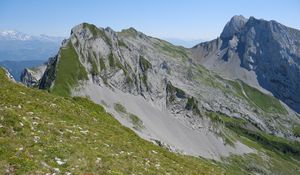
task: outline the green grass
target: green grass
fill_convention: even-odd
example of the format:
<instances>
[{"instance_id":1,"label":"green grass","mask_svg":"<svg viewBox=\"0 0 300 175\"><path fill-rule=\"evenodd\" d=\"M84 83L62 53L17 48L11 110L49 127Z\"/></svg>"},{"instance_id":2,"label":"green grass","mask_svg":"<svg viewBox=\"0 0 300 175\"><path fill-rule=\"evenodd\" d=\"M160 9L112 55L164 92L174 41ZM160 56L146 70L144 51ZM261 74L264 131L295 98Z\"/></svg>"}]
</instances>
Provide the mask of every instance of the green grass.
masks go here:
<instances>
[{"instance_id":1,"label":"green grass","mask_svg":"<svg viewBox=\"0 0 300 175\"><path fill-rule=\"evenodd\" d=\"M61 48L60 53L60 57L58 61L57 66L56 76L53 88L51 90L52 93L57 94L63 96L69 96L71 92L71 89L77 86L80 79L81 80L86 80L88 79L86 70L85 69L81 63L80 64L79 58L71 42L69 40L69 42L65 48Z\"/></svg>"},{"instance_id":2,"label":"green grass","mask_svg":"<svg viewBox=\"0 0 300 175\"><path fill-rule=\"evenodd\" d=\"M90 73L94 76L99 74L100 73L98 69L98 67L96 61L96 57L94 56L93 58L89 53L88 56L88 61L91 65L91 68Z\"/></svg>"},{"instance_id":3,"label":"green grass","mask_svg":"<svg viewBox=\"0 0 300 175\"><path fill-rule=\"evenodd\" d=\"M185 109L189 110L193 110L194 114L196 114L200 115L200 111L198 107L198 101L193 97L189 97L186 103L185 108Z\"/></svg>"},{"instance_id":4,"label":"green grass","mask_svg":"<svg viewBox=\"0 0 300 175\"><path fill-rule=\"evenodd\" d=\"M101 71L106 70L106 66L104 61L103 58L100 58L99 61L100 65L100 69Z\"/></svg>"},{"instance_id":5,"label":"green grass","mask_svg":"<svg viewBox=\"0 0 300 175\"><path fill-rule=\"evenodd\" d=\"M147 75L145 73L141 75L140 78L143 83L148 91L148 89L149 89L147 81L148 79Z\"/></svg>"},{"instance_id":6,"label":"green grass","mask_svg":"<svg viewBox=\"0 0 300 175\"><path fill-rule=\"evenodd\" d=\"M129 119L130 117L131 122L134 126L135 129L140 130L144 128L144 127L143 123L137 115L133 114L129 113L131 114L128 114Z\"/></svg>"},{"instance_id":7,"label":"green grass","mask_svg":"<svg viewBox=\"0 0 300 175\"><path fill-rule=\"evenodd\" d=\"M180 57L184 59L187 59L189 57L186 49L180 46L175 46L168 42L158 39L157 38L157 42L155 43L157 48L158 48L164 52L174 57Z\"/></svg>"},{"instance_id":8,"label":"green grass","mask_svg":"<svg viewBox=\"0 0 300 175\"><path fill-rule=\"evenodd\" d=\"M239 80L234 81L228 80L226 80L212 73L208 70L202 66L197 66L196 68L197 72L195 79L201 83L203 83L207 85L221 90L225 93L232 93L232 92L239 97L246 99L249 104L255 107L257 107L264 111L268 113L275 113L284 114L282 115L288 114L287 110L284 107L279 101L279 100L272 96L267 94L262 93L262 92L255 88L250 86L243 82ZM227 88L226 88L224 84L226 84L230 85L232 88L231 90ZM224 85L221 82L223 81ZM244 89L245 95L243 92Z\"/></svg>"},{"instance_id":9,"label":"green grass","mask_svg":"<svg viewBox=\"0 0 300 175\"><path fill-rule=\"evenodd\" d=\"M124 37L136 37L138 33L135 29L131 27L132 28L124 29L120 32L118 32L118 34Z\"/></svg>"},{"instance_id":10,"label":"green grass","mask_svg":"<svg viewBox=\"0 0 300 175\"><path fill-rule=\"evenodd\" d=\"M126 108L121 104L119 103L115 103L114 105L114 109L119 113L120 113L122 117L125 117L133 124L134 128L134 129L139 130L143 129L144 127L143 123L137 115L127 112Z\"/></svg>"},{"instance_id":11,"label":"green grass","mask_svg":"<svg viewBox=\"0 0 300 175\"><path fill-rule=\"evenodd\" d=\"M111 46L112 46L112 42L110 38L106 35L104 30L102 29L97 28L95 25L86 23L83 23L83 28L86 28L90 30L93 36L93 38L96 38L101 37L105 42Z\"/></svg>"},{"instance_id":12,"label":"green grass","mask_svg":"<svg viewBox=\"0 0 300 175\"><path fill-rule=\"evenodd\" d=\"M225 143L229 143L239 141L248 146L256 150L256 153L252 153L239 156L240 155L233 155L229 157L223 158L223 163L219 165L224 167L228 174L293 174L296 172L300 172L300 162L299 151L300 149L299 142L294 142L281 138L271 135L265 133L256 128L250 123L244 119L232 118L222 114L213 112L206 113L211 119L214 123L218 123L217 126L221 124L225 126L222 130L220 136L224 139Z\"/></svg>"},{"instance_id":13,"label":"green grass","mask_svg":"<svg viewBox=\"0 0 300 175\"><path fill-rule=\"evenodd\" d=\"M73 174L188 174L221 174L225 172L220 166L213 164L206 160L198 158L172 153L162 148L142 139L129 129L123 126L109 114L105 112L102 106L93 103L87 99L76 97L72 98L59 96L35 89L30 89L9 81L1 68L0 76L0 174L38 174L55 173L55 169L59 169L61 175L69 172ZM59 159L66 163L59 165L57 161ZM137 117L132 117L133 122L138 122Z\"/></svg>"},{"instance_id":14,"label":"green grass","mask_svg":"<svg viewBox=\"0 0 300 175\"><path fill-rule=\"evenodd\" d=\"M126 109L123 105L119 103L115 103L114 106L114 108L117 112L127 114L127 110Z\"/></svg>"},{"instance_id":15,"label":"green grass","mask_svg":"<svg viewBox=\"0 0 300 175\"><path fill-rule=\"evenodd\" d=\"M233 155L228 158L224 158L223 161L228 163L223 167L227 169L227 173L232 175L237 174L239 175L242 174L248 175L252 174L276 174L280 175L291 174L299 174L300 170L299 166L299 162L295 161L291 159L288 159L272 152L267 150L263 150L256 154L254 153L246 154L242 156Z\"/></svg>"},{"instance_id":16,"label":"green grass","mask_svg":"<svg viewBox=\"0 0 300 175\"><path fill-rule=\"evenodd\" d=\"M142 56L140 56L139 59L139 64L143 72L146 72L147 70L152 68L152 64L146 59Z\"/></svg>"},{"instance_id":17,"label":"green grass","mask_svg":"<svg viewBox=\"0 0 300 175\"><path fill-rule=\"evenodd\" d=\"M148 69L152 69L152 64L146 59L142 56L140 56L139 59L139 65L142 71L142 75L140 77L141 80L144 84L147 90L149 89L147 79L148 81L147 73Z\"/></svg>"},{"instance_id":18,"label":"green grass","mask_svg":"<svg viewBox=\"0 0 300 175\"><path fill-rule=\"evenodd\" d=\"M221 79L222 81L223 79L207 69L204 66L200 65L195 66L197 67L188 68L190 69L194 69L195 74L194 76L195 80L199 82L200 83L204 84L211 87L219 89L225 93L227 93L228 90L225 88L224 84L221 83Z\"/></svg>"},{"instance_id":19,"label":"green grass","mask_svg":"<svg viewBox=\"0 0 300 175\"><path fill-rule=\"evenodd\" d=\"M242 135L248 138L253 141L258 143L265 148L278 153L279 154L283 154L287 156L292 156L300 160L300 146L299 142L295 141L290 141L286 139L268 134L260 130L254 125L244 119L233 118L219 113L212 112L208 114L208 115L214 123L215 122L223 123L225 127L226 127L232 131L233 131L239 135Z\"/></svg>"},{"instance_id":20,"label":"green grass","mask_svg":"<svg viewBox=\"0 0 300 175\"><path fill-rule=\"evenodd\" d=\"M244 95L240 84L239 81L235 80L237 81L226 80L227 83L230 84L236 94L240 97L245 98L245 96Z\"/></svg>"},{"instance_id":21,"label":"green grass","mask_svg":"<svg viewBox=\"0 0 300 175\"><path fill-rule=\"evenodd\" d=\"M168 84L167 82L167 88L166 86L167 93L168 93L172 95L176 95L176 97L181 98L186 98L186 93L182 90L172 85L170 81Z\"/></svg>"},{"instance_id":22,"label":"green grass","mask_svg":"<svg viewBox=\"0 0 300 175\"><path fill-rule=\"evenodd\" d=\"M238 80L233 81L229 80L225 80L225 82L229 84L232 88L236 95L242 98L247 100L250 105L260 108L263 111L269 113L277 113L285 115L288 114L287 110L285 108L280 102L279 100L272 96L264 93L255 88L248 85L242 81ZM245 94L243 92L244 90Z\"/></svg>"},{"instance_id":23,"label":"green grass","mask_svg":"<svg viewBox=\"0 0 300 175\"><path fill-rule=\"evenodd\" d=\"M269 113L273 113L288 114L287 110L282 106L278 99L270 95L265 94L260 91L257 89L252 87L241 81L242 89L243 87L244 91L249 99L256 105L264 111Z\"/></svg>"},{"instance_id":24,"label":"green grass","mask_svg":"<svg viewBox=\"0 0 300 175\"><path fill-rule=\"evenodd\" d=\"M188 98L188 100L186 104L185 109L190 110L195 108L196 106L197 108L197 101L192 97L190 98Z\"/></svg>"},{"instance_id":25,"label":"green grass","mask_svg":"<svg viewBox=\"0 0 300 175\"><path fill-rule=\"evenodd\" d=\"M113 54L114 53L110 53L108 57L109 62L109 66L112 68L115 68L115 60Z\"/></svg>"},{"instance_id":26,"label":"green grass","mask_svg":"<svg viewBox=\"0 0 300 175\"><path fill-rule=\"evenodd\" d=\"M118 46L121 47L129 48L121 38L119 41L118 39Z\"/></svg>"},{"instance_id":27,"label":"green grass","mask_svg":"<svg viewBox=\"0 0 300 175\"><path fill-rule=\"evenodd\" d=\"M293 133L296 137L300 137L300 126L295 126L293 129Z\"/></svg>"}]
</instances>

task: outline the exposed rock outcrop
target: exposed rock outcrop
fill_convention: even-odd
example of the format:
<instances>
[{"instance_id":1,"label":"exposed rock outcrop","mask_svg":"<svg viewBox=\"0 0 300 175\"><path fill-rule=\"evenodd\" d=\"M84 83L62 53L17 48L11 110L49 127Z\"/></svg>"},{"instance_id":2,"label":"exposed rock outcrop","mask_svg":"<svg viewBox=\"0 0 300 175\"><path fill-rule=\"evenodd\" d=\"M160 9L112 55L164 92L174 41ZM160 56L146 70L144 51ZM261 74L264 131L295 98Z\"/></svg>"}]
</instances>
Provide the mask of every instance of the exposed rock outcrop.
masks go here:
<instances>
[{"instance_id":1,"label":"exposed rock outcrop","mask_svg":"<svg viewBox=\"0 0 300 175\"><path fill-rule=\"evenodd\" d=\"M196 59L208 68L224 74L229 74L228 77L243 79L245 81L255 86L264 88L271 92L276 97L280 99L290 107L299 113L300 111L300 54L300 31L298 30L287 27L275 21L268 21L256 19L253 16L248 19L241 16L234 16L226 25L217 44L215 40L195 46L192 50ZM214 45L214 49L207 51L207 48L212 48Z\"/></svg>"},{"instance_id":2,"label":"exposed rock outcrop","mask_svg":"<svg viewBox=\"0 0 300 175\"><path fill-rule=\"evenodd\" d=\"M25 68L21 74L21 78L20 78L22 83L29 87L34 87L38 85L39 83L39 81L42 77L45 71L47 66L45 65L41 65L41 66L33 68Z\"/></svg>"}]
</instances>

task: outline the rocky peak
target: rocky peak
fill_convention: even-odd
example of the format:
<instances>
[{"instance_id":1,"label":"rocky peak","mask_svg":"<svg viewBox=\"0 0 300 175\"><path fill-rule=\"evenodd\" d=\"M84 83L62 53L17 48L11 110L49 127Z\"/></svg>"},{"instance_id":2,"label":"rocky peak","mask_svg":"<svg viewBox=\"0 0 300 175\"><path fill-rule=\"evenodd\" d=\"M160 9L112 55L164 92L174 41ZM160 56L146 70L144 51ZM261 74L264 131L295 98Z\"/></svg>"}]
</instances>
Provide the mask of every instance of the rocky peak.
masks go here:
<instances>
[{"instance_id":1,"label":"rocky peak","mask_svg":"<svg viewBox=\"0 0 300 175\"><path fill-rule=\"evenodd\" d=\"M222 33L221 34L221 38L230 38L234 35L240 32L246 23L247 22L247 18L246 18L241 15L235 15L237 16L233 16L229 22L228 22L224 28Z\"/></svg>"},{"instance_id":2,"label":"rocky peak","mask_svg":"<svg viewBox=\"0 0 300 175\"><path fill-rule=\"evenodd\" d=\"M124 33L128 33L137 34L139 33L135 28L131 27L127 29L124 29L120 32Z\"/></svg>"},{"instance_id":3,"label":"rocky peak","mask_svg":"<svg viewBox=\"0 0 300 175\"><path fill-rule=\"evenodd\" d=\"M42 65L34 68L25 68L21 74L21 76L20 78L22 83L29 87L32 87L37 86L45 71L47 67L46 63Z\"/></svg>"},{"instance_id":4,"label":"rocky peak","mask_svg":"<svg viewBox=\"0 0 300 175\"><path fill-rule=\"evenodd\" d=\"M199 56L198 60L207 60L206 64L209 66L213 64L215 65L224 60L230 68L225 71L233 77L236 77L238 73L230 71L241 68L241 72L244 68L247 72L255 72L255 81L251 80L250 84L254 82L259 86L271 92L276 97L280 99L297 112L300 112L300 78L300 30L290 28L275 21L269 21L262 19L257 19L251 16L248 20L241 16L234 16L226 25L220 37L222 44L220 48L207 52L206 48L212 45L215 41L208 42L201 45L194 49L194 53ZM220 64L219 70L224 70ZM251 73L246 73L247 75L252 76ZM203 55L208 58L203 58Z\"/></svg>"}]
</instances>

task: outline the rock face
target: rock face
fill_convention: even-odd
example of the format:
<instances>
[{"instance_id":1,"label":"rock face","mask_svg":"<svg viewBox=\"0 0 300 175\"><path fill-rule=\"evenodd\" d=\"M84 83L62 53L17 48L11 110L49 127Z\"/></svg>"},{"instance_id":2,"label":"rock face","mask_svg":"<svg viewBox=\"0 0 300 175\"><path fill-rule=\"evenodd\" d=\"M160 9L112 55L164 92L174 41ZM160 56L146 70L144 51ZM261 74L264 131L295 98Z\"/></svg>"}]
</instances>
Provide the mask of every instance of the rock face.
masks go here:
<instances>
[{"instance_id":1,"label":"rock face","mask_svg":"<svg viewBox=\"0 0 300 175\"><path fill-rule=\"evenodd\" d=\"M247 19L242 16L234 16L225 26L221 34L221 38L231 38L236 34L240 33L247 21Z\"/></svg>"},{"instance_id":2,"label":"rock face","mask_svg":"<svg viewBox=\"0 0 300 175\"><path fill-rule=\"evenodd\" d=\"M271 92L276 97L280 99L290 107L299 113L300 111L300 31L298 30L287 27L274 21L268 21L255 19L253 16L248 19L241 16L234 16L226 25L219 39L210 42L204 43L196 46L192 49L196 58L207 67L213 69L213 65L218 65L216 69L218 69L226 73L240 68L248 70L239 70L238 72L244 75L244 77L237 77L255 85L255 84ZM231 76L235 76L237 72L231 72ZM214 49L209 50L206 48L212 48L214 45ZM207 51L207 54L203 56Z\"/></svg>"},{"instance_id":3,"label":"rock face","mask_svg":"<svg viewBox=\"0 0 300 175\"><path fill-rule=\"evenodd\" d=\"M47 65L46 64L38 67L32 68L25 68L21 74L21 78L20 78L22 83L29 87L33 87L38 85L39 83L39 81L42 77L47 67Z\"/></svg>"},{"instance_id":4,"label":"rock face","mask_svg":"<svg viewBox=\"0 0 300 175\"><path fill-rule=\"evenodd\" d=\"M230 55L238 57L238 48L239 38L235 35L243 30L247 20L241 17L236 17L237 22L233 20L227 25L227 29L221 34L227 38L219 38L211 42L201 44L191 50L173 45L165 41L148 36L131 28L117 32L109 28L98 28L93 25L85 23L76 26L72 29L70 38L64 41L59 53L47 63L47 67L38 85L42 89L47 89L51 92L61 95L87 96L95 102L101 104L123 124L136 131L141 137L153 141L174 151L182 152L191 155L201 156L215 159L232 154L242 154L254 151L237 140L231 140L232 144L228 144L230 133L218 122L214 121L213 114L218 114L233 118L247 121L248 125L255 129L290 139L294 138L290 128L293 124L300 122L294 112L283 106L274 98L249 87L244 83L225 79L206 69L198 63L212 55L219 55L226 60L224 55ZM248 93L243 90L247 88L258 93L263 100L272 99L278 110L270 104L266 110L260 103L256 104ZM143 127L137 127L136 122L132 122L132 115L141 120ZM234 37L229 37L232 33Z\"/></svg>"}]
</instances>

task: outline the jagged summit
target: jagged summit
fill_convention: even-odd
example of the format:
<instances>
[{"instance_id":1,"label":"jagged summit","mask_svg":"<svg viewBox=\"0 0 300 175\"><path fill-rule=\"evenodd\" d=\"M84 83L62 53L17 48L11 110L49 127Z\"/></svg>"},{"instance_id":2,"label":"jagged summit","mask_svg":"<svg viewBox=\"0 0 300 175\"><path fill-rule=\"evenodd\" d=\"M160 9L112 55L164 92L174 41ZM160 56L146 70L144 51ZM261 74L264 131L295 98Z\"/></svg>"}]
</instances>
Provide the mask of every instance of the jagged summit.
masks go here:
<instances>
[{"instance_id":1,"label":"jagged summit","mask_svg":"<svg viewBox=\"0 0 300 175\"><path fill-rule=\"evenodd\" d=\"M288 105L295 111L300 112L300 63L300 31L283 25L273 20L269 21L252 17L251 16L248 20L241 16L234 16L226 25L221 35L220 40L204 43L194 48L194 52L197 58L207 67L215 70L224 75L227 74L229 77L242 79L250 84L260 87L269 91L276 97L280 99ZM208 48L214 48L209 50Z\"/></svg>"},{"instance_id":2,"label":"jagged summit","mask_svg":"<svg viewBox=\"0 0 300 175\"><path fill-rule=\"evenodd\" d=\"M235 15L237 16L233 16L230 21L226 24L222 32L220 37L223 38L227 38L231 37L235 34L240 32L246 23L248 19L241 15Z\"/></svg>"}]
</instances>

